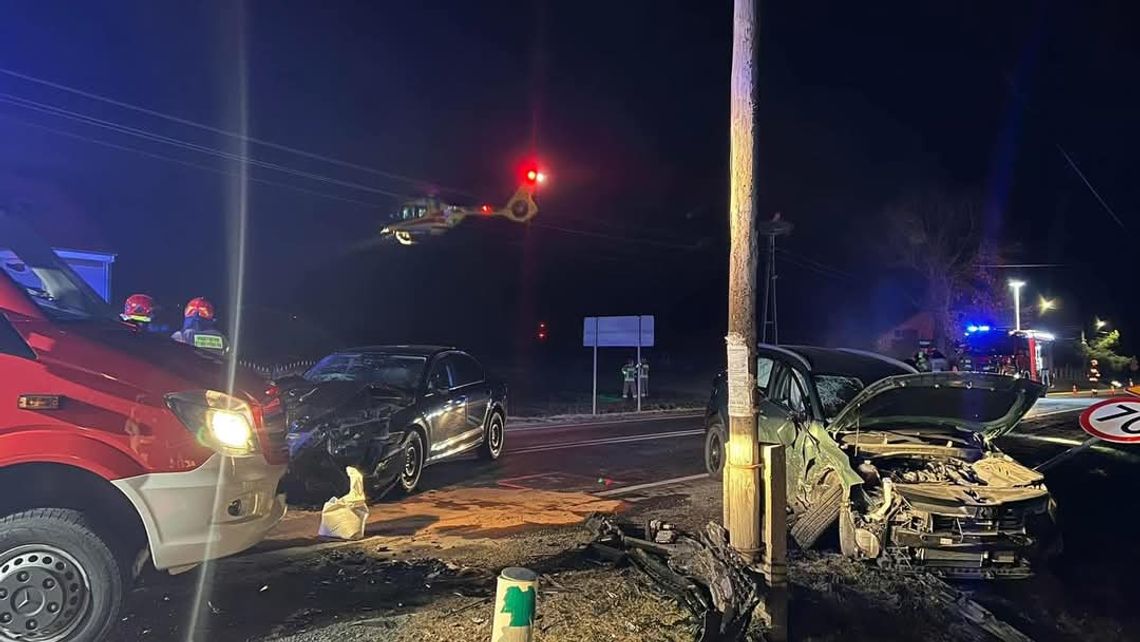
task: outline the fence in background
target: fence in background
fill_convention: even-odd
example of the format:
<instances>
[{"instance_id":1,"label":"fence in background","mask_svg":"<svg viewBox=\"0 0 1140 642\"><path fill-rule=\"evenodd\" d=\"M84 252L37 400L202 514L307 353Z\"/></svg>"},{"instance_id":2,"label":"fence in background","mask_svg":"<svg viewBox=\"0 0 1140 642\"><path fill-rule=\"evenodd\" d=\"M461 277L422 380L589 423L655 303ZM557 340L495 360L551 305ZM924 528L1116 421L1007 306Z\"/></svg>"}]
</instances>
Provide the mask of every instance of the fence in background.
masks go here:
<instances>
[{"instance_id":1,"label":"fence in background","mask_svg":"<svg viewBox=\"0 0 1140 642\"><path fill-rule=\"evenodd\" d=\"M315 364L315 360L301 360L285 363L272 364L260 363L244 360L239 360L238 365L249 369L268 379L277 379L285 376L302 374Z\"/></svg>"}]
</instances>

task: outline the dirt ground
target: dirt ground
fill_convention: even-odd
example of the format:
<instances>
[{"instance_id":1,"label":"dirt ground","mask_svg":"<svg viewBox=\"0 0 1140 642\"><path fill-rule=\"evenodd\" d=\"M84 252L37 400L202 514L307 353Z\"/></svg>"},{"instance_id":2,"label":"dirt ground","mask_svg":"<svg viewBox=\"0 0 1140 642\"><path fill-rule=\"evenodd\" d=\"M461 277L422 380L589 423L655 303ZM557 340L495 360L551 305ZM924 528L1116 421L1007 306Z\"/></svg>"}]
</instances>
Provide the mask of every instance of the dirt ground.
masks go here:
<instances>
[{"instance_id":1,"label":"dirt ground","mask_svg":"<svg viewBox=\"0 0 1140 642\"><path fill-rule=\"evenodd\" d=\"M369 541L334 547L303 560L283 556L276 583L266 591L293 592L288 584L301 576L317 580L300 607L286 613L283 601L273 603L280 609L270 630L252 639L291 642L373 641L412 642L488 640L495 576L504 566L522 564L541 574L537 627L540 640L578 642L608 640L625 642L693 640L697 621L637 570L600 564L582 552L589 535L579 525L529 530L495 539L437 548L396 550ZM790 566L792 639L810 641L853 640L985 640L989 637L965 618L938 587L918 577L899 576L833 555L795 556ZM682 528L694 530L720 514L720 485L700 482L678 492L666 491L630 497L624 512L631 519L668 518ZM241 639L252 630L212 628L210 639ZM245 578L255 577L251 569L226 571ZM255 582L246 582L255 599L262 599ZM226 587L241 579L230 577L216 579ZM259 611L259 621L269 615Z\"/></svg>"},{"instance_id":2,"label":"dirt ground","mask_svg":"<svg viewBox=\"0 0 1140 642\"><path fill-rule=\"evenodd\" d=\"M632 520L663 519L691 532L720 517L722 488L718 483L706 480L603 500L583 493L478 489L427 492L390 509L370 524L367 540L313 544L316 515L296 512L284 534L252 554L226 560L180 577L149 575L128 602L118 640L286 641L290 642L393 641L481 641L489 638L495 575L506 566L524 565L540 573L538 641L665 641L694 639L695 619L635 569L609 567L582 553L589 534L579 525L592 510L618 511ZM1042 569L1036 579L1018 582L949 585L922 574L899 574L831 554L793 553L789 562L791 639L815 642L881 640L978 641L994 639L979 626L971 605L980 604L1035 640L1136 640L1136 616L1125 597L1136 594L1135 576L1110 570L1108 557L1088 557L1094 540L1066 540L1069 552L1056 569ZM1077 526L1108 513L1108 507L1080 501L1076 488L1087 491L1095 479L1120 480L1124 472L1081 470L1071 489L1059 475L1054 490ZM527 518L518 506L531 506L544 505L542 524ZM1095 578L1085 568L1089 559L1097 561Z\"/></svg>"}]
</instances>

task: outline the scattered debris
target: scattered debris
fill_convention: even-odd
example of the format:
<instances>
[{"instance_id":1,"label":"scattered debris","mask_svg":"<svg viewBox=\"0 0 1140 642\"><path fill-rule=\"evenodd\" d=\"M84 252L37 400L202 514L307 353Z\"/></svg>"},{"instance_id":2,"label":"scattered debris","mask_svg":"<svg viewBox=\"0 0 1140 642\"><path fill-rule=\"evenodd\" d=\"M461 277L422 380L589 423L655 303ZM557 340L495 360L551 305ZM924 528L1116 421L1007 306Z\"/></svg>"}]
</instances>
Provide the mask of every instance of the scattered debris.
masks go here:
<instances>
[{"instance_id":1,"label":"scattered debris","mask_svg":"<svg viewBox=\"0 0 1140 642\"><path fill-rule=\"evenodd\" d=\"M716 523L709 523L703 532L694 537L678 531L671 525L655 520L643 528L620 522L611 516L595 515L586 524L595 536L591 549L612 562L626 558L650 577L662 588L672 594L702 622L698 640L702 642L743 640L751 622L753 611L760 602L762 582L759 571L749 566L728 544L727 532Z\"/></svg>"}]
</instances>

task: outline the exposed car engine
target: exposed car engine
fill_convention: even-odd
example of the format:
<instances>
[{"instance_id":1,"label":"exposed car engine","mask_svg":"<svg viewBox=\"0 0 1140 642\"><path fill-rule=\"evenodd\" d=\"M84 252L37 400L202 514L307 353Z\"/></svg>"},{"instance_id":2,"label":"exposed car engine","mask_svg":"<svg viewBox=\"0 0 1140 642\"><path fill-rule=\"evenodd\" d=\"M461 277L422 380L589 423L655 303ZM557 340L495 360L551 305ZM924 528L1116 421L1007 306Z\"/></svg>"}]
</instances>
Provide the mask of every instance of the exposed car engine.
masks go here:
<instances>
[{"instance_id":1,"label":"exposed car engine","mask_svg":"<svg viewBox=\"0 0 1140 642\"><path fill-rule=\"evenodd\" d=\"M906 567L921 564L926 570L948 576L985 578L1024 577L1031 573L1029 561L1037 544L1027 523L1039 520L1051 521L1052 504L1041 474L1023 466L973 434L967 439L941 431L870 431L840 436L841 447L848 453L863 483L853 490L849 510L841 511L841 543L845 552L877 560L884 565Z\"/></svg>"}]
</instances>

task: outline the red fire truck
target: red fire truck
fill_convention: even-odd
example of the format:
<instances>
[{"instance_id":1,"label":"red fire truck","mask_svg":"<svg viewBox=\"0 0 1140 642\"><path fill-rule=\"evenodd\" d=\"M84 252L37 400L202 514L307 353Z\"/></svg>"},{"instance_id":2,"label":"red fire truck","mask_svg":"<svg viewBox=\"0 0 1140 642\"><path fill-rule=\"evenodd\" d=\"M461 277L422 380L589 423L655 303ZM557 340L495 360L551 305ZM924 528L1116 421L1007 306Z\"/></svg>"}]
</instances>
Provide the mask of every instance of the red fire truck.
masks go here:
<instances>
[{"instance_id":1,"label":"red fire truck","mask_svg":"<svg viewBox=\"0 0 1140 642\"><path fill-rule=\"evenodd\" d=\"M286 463L284 419L280 401L259 379L227 375L225 364L215 356L123 324L102 298L21 221L0 211L0 528L0 639L91 641L107 639L126 588L148 560L157 568L177 572L254 545L282 516L286 508L276 489Z\"/></svg>"},{"instance_id":2,"label":"red fire truck","mask_svg":"<svg viewBox=\"0 0 1140 642\"><path fill-rule=\"evenodd\" d=\"M967 327L964 338L959 347L958 364L960 370L995 373L1028 378L1051 386L1052 380L1054 334L1036 330L1009 330L995 329L985 325L972 325Z\"/></svg>"}]
</instances>

